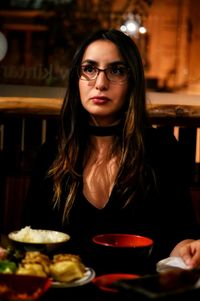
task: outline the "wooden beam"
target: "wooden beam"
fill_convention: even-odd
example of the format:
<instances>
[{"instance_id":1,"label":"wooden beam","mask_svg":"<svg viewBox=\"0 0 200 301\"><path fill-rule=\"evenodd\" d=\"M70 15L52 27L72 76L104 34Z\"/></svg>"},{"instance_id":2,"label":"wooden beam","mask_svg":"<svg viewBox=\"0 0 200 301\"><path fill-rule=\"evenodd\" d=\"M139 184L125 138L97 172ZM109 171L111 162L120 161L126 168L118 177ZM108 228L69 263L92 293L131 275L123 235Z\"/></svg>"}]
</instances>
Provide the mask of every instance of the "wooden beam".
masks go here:
<instances>
[{"instance_id":1,"label":"wooden beam","mask_svg":"<svg viewBox=\"0 0 200 301\"><path fill-rule=\"evenodd\" d=\"M186 124L189 122L200 126L200 100L198 96L181 95L173 93L154 93L149 92L148 95L147 110L148 108L149 115L153 122L162 123L173 123L175 127L175 125ZM0 96L0 114L36 115L41 116L39 115L50 116L58 116L63 102L63 97L50 96L46 97L36 97L14 96Z\"/></svg>"}]
</instances>

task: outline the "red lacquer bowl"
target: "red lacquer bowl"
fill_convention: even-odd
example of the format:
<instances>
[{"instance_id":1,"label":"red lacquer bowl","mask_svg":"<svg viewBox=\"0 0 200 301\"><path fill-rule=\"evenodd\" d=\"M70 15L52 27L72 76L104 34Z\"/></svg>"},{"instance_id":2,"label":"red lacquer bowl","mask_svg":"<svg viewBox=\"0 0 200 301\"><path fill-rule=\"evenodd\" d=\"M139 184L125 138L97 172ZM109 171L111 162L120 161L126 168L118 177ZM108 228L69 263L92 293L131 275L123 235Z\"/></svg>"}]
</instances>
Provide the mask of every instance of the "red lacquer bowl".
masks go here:
<instances>
[{"instance_id":1,"label":"red lacquer bowl","mask_svg":"<svg viewBox=\"0 0 200 301\"><path fill-rule=\"evenodd\" d=\"M93 242L96 244L109 247L118 248L127 248L148 247L152 247L153 243L153 240L147 237L138 235L130 234L101 234L94 237L93 238Z\"/></svg>"},{"instance_id":2,"label":"red lacquer bowl","mask_svg":"<svg viewBox=\"0 0 200 301\"><path fill-rule=\"evenodd\" d=\"M140 277L139 275L133 274L119 274L115 273L117 274L107 274L99 276L93 279L93 283L101 290L107 292L109 292L114 293L118 291L116 288L112 287L113 283L120 280L125 279L132 279Z\"/></svg>"},{"instance_id":3,"label":"red lacquer bowl","mask_svg":"<svg viewBox=\"0 0 200 301\"><path fill-rule=\"evenodd\" d=\"M143 236L131 234L121 234L109 233L107 234L101 234L93 237L92 241L93 243L95 256L94 261L96 264L95 268L97 275L104 274L111 274L115 273L120 274L139 274L139 275L147 273L150 265L150 256L153 246L153 241L151 238Z\"/></svg>"}]
</instances>

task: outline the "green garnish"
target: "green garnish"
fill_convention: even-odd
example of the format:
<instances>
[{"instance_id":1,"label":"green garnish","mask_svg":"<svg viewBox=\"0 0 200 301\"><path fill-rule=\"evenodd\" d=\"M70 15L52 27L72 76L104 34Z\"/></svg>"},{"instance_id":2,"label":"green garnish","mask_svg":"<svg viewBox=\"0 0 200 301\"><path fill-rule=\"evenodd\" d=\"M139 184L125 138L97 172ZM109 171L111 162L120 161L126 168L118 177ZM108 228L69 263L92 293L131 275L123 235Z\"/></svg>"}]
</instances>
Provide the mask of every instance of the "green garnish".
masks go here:
<instances>
[{"instance_id":1,"label":"green garnish","mask_svg":"<svg viewBox=\"0 0 200 301\"><path fill-rule=\"evenodd\" d=\"M16 269L17 271L17 266L15 262L7 260L0 260L0 273L15 273Z\"/></svg>"}]
</instances>

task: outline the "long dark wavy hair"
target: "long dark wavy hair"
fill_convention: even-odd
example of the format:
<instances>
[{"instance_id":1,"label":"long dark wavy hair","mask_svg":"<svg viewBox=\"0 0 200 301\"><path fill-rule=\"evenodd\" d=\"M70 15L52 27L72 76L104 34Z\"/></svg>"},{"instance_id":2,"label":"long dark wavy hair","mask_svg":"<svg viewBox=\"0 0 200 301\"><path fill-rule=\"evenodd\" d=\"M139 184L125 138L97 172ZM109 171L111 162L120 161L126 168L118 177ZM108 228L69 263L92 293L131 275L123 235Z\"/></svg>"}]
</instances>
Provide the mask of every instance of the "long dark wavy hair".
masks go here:
<instances>
[{"instance_id":1,"label":"long dark wavy hair","mask_svg":"<svg viewBox=\"0 0 200 301\"><path fill-rule=\"evenodd\" d=\"M100 30L93 33L82 43L74 55L69 73L68 85L61 111L61 122L59 148L57 157L49 171L49 175L53 177L54 185L54 204L59 206L61 201L61 197L65 197L65 202L63 215L63 219L67 218L76 196L78 189L82 183L82 178L83 170L90 152L91 146L90 136L88 132L89 113L83 107L81 103L79 91L79 81L78 72L86 47L93 42L97 40L108 40L116 45L130 71L130 75L128 78L128 91L125 104L120 113L122 128L121 135L115 137L112 149L112 154L117 154L119 161L119 167L114 186L116 191L117 199L122 201L122 206L124 206L133 200L138 188L143 183L144 165L144 128L149 125L146 108L146 93L143 63L138 49L136 44L130 37L118 30L114 29L108 30Z\"/></svg>"}]
</instances>

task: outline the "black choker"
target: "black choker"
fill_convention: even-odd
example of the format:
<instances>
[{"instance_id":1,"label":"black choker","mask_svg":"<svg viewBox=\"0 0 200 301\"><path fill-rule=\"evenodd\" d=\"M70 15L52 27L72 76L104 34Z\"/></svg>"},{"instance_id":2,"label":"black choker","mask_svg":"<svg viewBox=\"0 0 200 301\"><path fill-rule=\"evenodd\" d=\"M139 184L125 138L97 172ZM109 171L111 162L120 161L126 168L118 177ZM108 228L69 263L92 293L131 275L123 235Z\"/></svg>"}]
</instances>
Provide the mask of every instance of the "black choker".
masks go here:
<instances>
[{"instance_id":1,"label":"black choker","mask_svg":"<svg viewBox=\"0 0 200 301\"><path fill-rule=\"evenodd\" d=\"M109 126L96 126L90 125L88 126L89 132L90 135L99 136L108 136L119 135L121 133L122 129L122 124L120 123L115 125Z\"/></svg>"}]
</instances>

